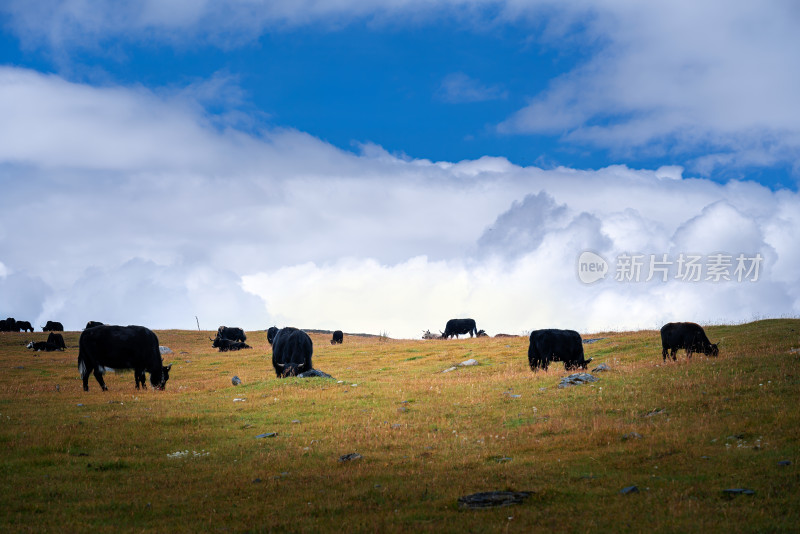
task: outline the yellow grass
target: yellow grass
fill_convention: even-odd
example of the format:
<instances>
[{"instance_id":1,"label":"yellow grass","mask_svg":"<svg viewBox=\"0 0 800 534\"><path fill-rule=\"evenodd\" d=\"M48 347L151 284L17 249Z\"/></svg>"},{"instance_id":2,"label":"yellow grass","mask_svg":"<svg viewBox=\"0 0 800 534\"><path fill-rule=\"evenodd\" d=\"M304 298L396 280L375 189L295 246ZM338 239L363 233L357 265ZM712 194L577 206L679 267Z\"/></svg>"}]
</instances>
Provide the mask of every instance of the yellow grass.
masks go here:
<instances>
[{"instance_id":1,"label":"yellow grass","mask_svg":"<svg viewBox=\"0 0 800 534\"><path fill-rule=\"evenodd\" d=\"M107 374L108 393L90 377L88 394L82 391L77 369L78 332L65 332L66 352L32 353L23 344L45 334L0 333L0 531L317 532L643 532L733 532L796 531L800 519L798 460L800 368L800 324L798 320L768 320L744 325L707 327L712 342L724 338L719 358L695 357L662 364L658 331L583 334L607 339L585 346L587 356L612 367L594 384L558 390L557 383L569 373L554 364L546 374L527 368L527 338L410 341L346 336L343 345L329 345L329 335L314 335L314 365L337 379L275 379L264 332L247 332L252 350L220 354L210 347L209 332L158 331L160 343L175 351L165 359L173 365L166 391L136 391L132 373ZM534 492L522 505L489 510L458 510L457 497L490 489ZM481 364L447 373L441 371L471 357ZM756 495L725 496L727 488L752 488ZM338 458L355 451L362 459L342 464ZM620 489L634 484L640 492L622 496ZM235 374L244 382L236 388L230 382Z\"/></svg>"}]
</instances>

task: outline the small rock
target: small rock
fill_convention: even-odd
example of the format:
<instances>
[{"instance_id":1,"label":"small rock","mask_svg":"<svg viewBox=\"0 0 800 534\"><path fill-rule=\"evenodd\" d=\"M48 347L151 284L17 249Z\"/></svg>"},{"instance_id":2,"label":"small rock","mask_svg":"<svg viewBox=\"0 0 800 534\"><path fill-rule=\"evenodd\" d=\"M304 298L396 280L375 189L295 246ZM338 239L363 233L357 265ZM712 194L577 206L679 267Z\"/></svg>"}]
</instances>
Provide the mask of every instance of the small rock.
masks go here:
<instances>
[{"instance_id":1,"label":"small rock","mask_svg":"<svg viewBox=\"0 0 800 534\"><path fill-rule=\"evenodd\" d=\"M345 454L338 459L338 461L343 463L358 460L364 457L358 453L353 453Z\"/></svg>"},{"instance_id":2,"label":"small rock","mask_svg":"<svg viewBox=\"0 0 800 534\"><path fill-rule=\"evenodd\" d=\"M598 381L599 379L590 374L586 373L577 373L568 376L562 379L558 386L560 388L564 388L577 385L581 385L587 383Z\"/></svg>"},{"instance_id":3,"label":"small rock","mask_svg":"<svg viewBox=\"0 0 800 534\"><path fill-rule=\"evenodd\" d=\"M243 398L235 398L234 397L233 402L244 402L247 400Z\"/></svg>"},{"instance_id":4,"label":"small rock","mask_svg":"<svg viewBox=\"0 0 800 534\"><path fill-rule=\"evenodd\" d=\"M650 417L656 415L658 415L664 413L664 409L659 408L654 410L644 415L644 417Z\"/></svg>"},{"instance_id":5,"label":"small rock","mask_svg":"<svg viewBox=\"0 0 800 534\"><path fill-rule=\"evenodd\" d=\"M742 488L734 488L728 489L723 490L723 493L730 496L745 495L754 495L755 491L750 489Z\"/></svg>"},{"instance_id":6,"label":"small rock","mask_svg":"<svg viewBox=\"0 0 800 534\"><path fill-rule=\"evenodd\" d=\"M477 493L464 496L458 498L458 507L464 509L482 509L508 506L522 503L525 499L531 495L531 492L501 491L490 491Z\"/></svg>"},{"instance_id":7,"label":"small rock","mask_svg":"<svg viewBox=\"0 0 800 534\"><path fill-rule=\"evenodd\" d=\"M256 478L252 480L252 483L256 484L261 482L263 481L259 478Z\"/></svg>"},{"instance_id":8,"label":"small rock","mask_svg":"<svg viewBox=\"0 0 800 534\"><path fill-rule=\"evenodd\" d=\"M783 460L785 461L779 461L778 464L780 466L788 466L792 465L792 462L788 460Z\"/></svg>"},{"instance_id":9,"label":"small rock","mask_svg":"<svg viewBox=\"0 0 800 534\"><path fill-rule=\"evenodd\" d=\"M296 424L298 424L302 421L298 420L292 420L291 423Z\"/></svg>"},{"instance_id":10,"label":"small rock","mask_svg":"<svg viewBox=\"0 0 800 534\"><path fill-rule=\"evenodd\" d=\"M269 433L265 433L255 436L255 438L267 438L276 437L278 434L275 432L271 432Z\"/></svg>"},{"instance_id":11,"label":"small rock","mask_svg":"<svg viewBox=\"0 0 800 534\"><path fill-rule=\"evenodd\" d=\"M626 487L622 489L619 493L622 494L627 494L638 493L639 491L638 486L634 485L632 486Z\"/></svg>"},{"instance_id":12,"label":"small rock","mask_svg":"<svg viewBox=\"0 0 800 534\"><path fill-rule=\"evenodd\" d=\"M459 366L473 366L478 365L478 361L474 359L469 359L465 361L460 363Z\"/></svg>"},{"instance_id":13,"label":"small rock","mask_svg":"<svg viewBox=\"0 0 800 534\"><path fill-rule=\"evenodd\" d=\"M398 424L392 424L391 427L393 429L398 429L402 428L402 425Z\"/></svg>"},{"instance_id":14,"label":"small rock","mask_svg":"<svg viewBox=\"0 0 800 534\"><path fill-rule=\"evenodd\" d=\"M159 346L159 350L160 354L164 355L167 354L172 354L173 352L169 347L163 346Z\"/></svg>"},{"instance_id":15,"label":"small rock","mask_svg":"<svg viewBox=\"0 0 800 534\"><path fill-rule=\"evenodd\" d=\"M444 370L442 373L445 373L457 370L457 367L454 366Z\"/></svg>"},{"instance_id":16,"label":"small rock","mask_svg":"<svg viewBox=\"0 0 800 534\"><path fill-rule=\"evenodd\" d=\"M592 370L592 372L610 371L611 369L606 363L602 363Z\"/></svg>"},{"instance_id":17,"label":"small rock","mask_svg":"<svg viewBox=\"0 0 800 534\"><path fill-rule=\"evenodd\" d=\"M241 379L237 376L233 376L231 380L232 381L232 385L237 386L241 384Z\"/></svg>"},{"instance_id":18,"label":"small rock","mask_svg":"<svg viewBox=\"0 0 800 534\"><path fill-rule=\"evenodd\" d=\"M334 379L331 375L316 369L312 369L306 372L296 375L299 378L309 378L314 377ZM342 384L342 381L337 382Z\"/></svg>"},{"instance_id":19,"label":"small rock","mask_svg":"<svg viewBox=\"0 0 800 534\"><path fill-rule=\"evenodd\" d=\"M622 436L622 440L624 441L632 439L642 439L642 435L636 432L632 432L630 433L625 434Z\"/></svg>"},{"instance_id":20,"label":"small rock","mask_svg":"<svg viewBox=\"0 0 800 534\"><path fill-rule=\"evenodd\" d=\"M602 337L600 338L595 338L585 339L583 340L583 344L591 344L601 340L607 339Z\"/></svg>"}]
</instances>

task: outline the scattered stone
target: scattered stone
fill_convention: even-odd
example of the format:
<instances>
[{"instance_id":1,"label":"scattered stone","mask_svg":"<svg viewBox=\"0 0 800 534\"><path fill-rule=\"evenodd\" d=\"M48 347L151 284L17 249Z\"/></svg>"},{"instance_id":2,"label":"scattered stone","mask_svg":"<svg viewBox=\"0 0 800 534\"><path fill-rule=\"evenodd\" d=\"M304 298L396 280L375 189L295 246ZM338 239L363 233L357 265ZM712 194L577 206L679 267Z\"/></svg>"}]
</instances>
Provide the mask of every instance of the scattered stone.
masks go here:
<instances>
[{"instance_id":1,"label":"scattered stone","mask_svg":"<svg viewBox=\"0 0 800 534\"><path fill-rule=\"evenodd\" d=\"M505 392L503 394L510 398L520 398L523 396L519 394L513 394L509 391Z\"/></svg>"},{"instance_id":2,"label":"scattered stone","mask_svg":"<svg viewBox=\"0 0 800 534\"><path fill-rule=\"evenodd\" d=\"M269 433L265 433L254 436L257 438L267 438L276 437L278 434L275 432L271 432Z\"/></svg>"},{"instance_id":3,"label":"scattered stone","mask_svg":"<svg viewBox=\"0 0 800 534\"><path fill-rule=\"evenodd\" d=\"M304 372L295 376L299 378L309 378L314 377L334 379L331 375L316 369L311 369L311 370ZM341 381L337 383L342 383Z\"/></svg>"},{"instance_id":4,"label":"scattered stone","mask_svg":"<svg viewBox=\"0 0 800 534\"><path fill-rule=\"evenodd\" d=\"M409 408L405 407L406 406L402 406L397 409L397 411L400 413L404 413L409 411Z\"/></svg>"},{"instance_id":5,"label":"scattered stone","mask_svg":"<svg viewBox=\"0 0 800 534\"><path fill-rule=\"evenodd\" d=\"M232 379L232 384L233 386L237 386L241 384L242 381L241 380L238 376L233 376Z\"/></svg>"},{"instance_id":6,"label":"scattered stone","mask_svg":"<svg viewBox=\"0 0 800 534\"><path fill-rule=\"evenodd\" d=\"M173 352L169 347L163 346L159 346L160 355L161 354L163 355L168 354L172 354Z\"/></svg>"},{"instance_id":7,"label":"scattered stone","mask_svg":"<svg viewBox=\"0 0 800 534\"><path fill-rule=\"evenodd\" d=\"M619 493L625 495L639 492L639 490L638 486L634 485L633 486L629 486L622 489Z\"/></svg>"},{"instance_id":8,"label":"scattered stone","mask_svg":"<svg viewBox=\"0 0 800 534\"><path fill-rule=\"evenodd\" d=\"M391 427L393 429L398 429L402 428L402 425L400 424L392 424Z\"/></svg>"},{"instance_id":9,"label":"scattered stone","mask_svg":"<svg viewBox=\"0 0 800 534\"><path fill-rule=\"evenodd\" d=\"M632 432L630 433L625 434L622 436L622 440L625 441L633 439L642 439L642 435L636 432Z\"/></svg>"},{"instance_id":10,"label":"scattered stone","mask_svg":"<svg viewBox=\"0 0 800 534\"><path fill-rule=\"evenodd\" d=\"M296 424L298 424L302 421L298 420L292 420L291 423Z\"/></svg>"},{"instance_id":11,"label":"scattered stone","mask_svg":"<svg viewBox=\"0 0 800 534\"><path fill-rule=\"evenodd\" d=\"M600 337L602 338L593 338L585 339L583 340L583 344L591 344L601 340L608 339L604 337Z\"/></svg>"},{"instance_id":12,"label":"scattered stone","mask_svg":"<svg viewBox=\"0 0 800 534\"><path fill-rule=\"evenodd\" d=\"M601 364L593 369L592 368L592 372L610 371L612 369L605 363L601 363Z\"/></svg>"},{"instance_id":13,"label":"scattered stone","mask_svg":"<svg viewBox=\"0 0 800 534\"><path fill-rule=\"evenodd\" d=\"M598 381L599 379L588 373L577 373L568 376L562 379L557 388L564 388L577 385L581 385L587 383Z\"/></svg>"},{"instance_id":14,"label":"scattered stone","mask_svg":"<svg viewBox=\"0 0 800 534\"><path fill-rule=\"evenodd\" d=\"M780 466L788 466L792 465L792 462L788 460L783 460L785 461L779 461L778 464Z\"/></svg>"},{"instance_id":15,"label":"scattered stone","mask_svg":"<svg viewBox=\"0 0 800 534\"><path fill-rule=\"evenodd\" d=\"M444 370L442 373L445 373L457 370L457 367L454 366Z\"/></svg>"},{"instance_id":16,"label":"scattered stone","mask_svg":"<svg viewBox=\"0 0 800 534\"><path fill-rule=\"evenodd\" d=\"M256 478L252 480L252 483L257 484L257 483L261 483L263 481L259 478Z\"/></svg>"},{"instance_id":17,"label":"scattered stone","mask_svg":"<svg viewBox=\"0 0 800 534\"><path fill-rule=\"evenodd\" d=\"M728 489L723 490L723 493L729 496L748 495L754 495L755 491L750 489L742 488L734 488Z\"/></svg>"},{"instance_id":18,"label":"scattered stone","mask_svg":"<svg viewBox=\"0 0 800 534\"><path fill-rule=\"evenodd\" d=\"M665 413L665 409L659 408L654 410L653 410L644 415L644 417L652 417L652 416L661 414Z\"/></svg>"},{"instance_id":19,"label":"scattered stone","mask_svg":"<svg viewBox=\"0 0 800 534\"><path fill-rule=\"evenodd\" d=\"M473 366L478 365L478 361L474 359L469 359L465 361L460 363L459 366Z\"/></svg>"},{"instance_id":20,"label":"scattered stone","mask_svg":"<svg viewBox=\"0 0 800 534\"><path fill-rule=\"evenodd\" d=\"M338 461L343 463L358 460L364 457L358 453L353 453L345 454L338 459Z\"/></svg>"},{"instance_id":21,"label":"scattered stone","mask_svg":"<svg viewBox=\"0 0 800 534\"><path fill-rule=\"evenodd\" d=\"M458 506L462 509L484 509L508 506L522 503L525 499L531 495L531 492L501 491L490 491L477 493L464 496L458 498Z\"/></svg>"},{"instance_id":22,"label":"scattered stone","mask_svg":"<svg viewBox=\"0 0 800 534\"><path fill-rule=\"evenodd\" d=\"M793 354L800 353L800 348L793 348L789 350L789 353Z\"/></svg>"}]
</instances>

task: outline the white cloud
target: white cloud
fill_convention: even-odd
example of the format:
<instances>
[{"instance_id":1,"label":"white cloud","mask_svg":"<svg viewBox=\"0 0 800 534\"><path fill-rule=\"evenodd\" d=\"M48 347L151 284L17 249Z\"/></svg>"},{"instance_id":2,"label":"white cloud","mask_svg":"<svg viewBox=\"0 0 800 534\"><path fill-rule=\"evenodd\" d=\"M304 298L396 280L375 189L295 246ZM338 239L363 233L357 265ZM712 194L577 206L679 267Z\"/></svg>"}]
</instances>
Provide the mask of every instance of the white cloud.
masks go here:
<instances>
[{"instance_id":1,"label":"white cloud","mask_svg":"<svg viewBox=\"0 0 800 534\"><path fill-rule=\"evenodd\" d=\"M558 13L572 21L584 21L588 29L585 36L595 35L603 45L586 63L552 81L548 89L534 97L531 103L499 126L502 131L561 135L567 141L611 149L620 155L633 152L693 154L702 145L703 153L692 165L695 171L710 172L722 163L728 166L770 166L780 162L795 163L800 146L800 112L793 103L800 88L800 73L793 67L800 36L795 30L800 19L800 12L792 2L778 2L765 5L742 2L678 2L650 4L607 2L571 3ZM554 30L554 40L574 27L565 24L561 30ZM598 16L587 17L588 11L594 8Z\"/></svg>"},{"instance_id":2,"label":"white cloud","mask_svg":"<svg viewBox=\"0 0 800 534\"><path fill-rule=\"evenodd\" d=\"M442 18L459 20L465 28L484 33L489 26L530 25L532 41L570 55L576 48L587 55L584 62L552 80L544 91L530 94L531 102L498 125L504 133L557 135L566 143L603 148L622 155L679 155L693 172L708 174L720 168L787 165L796 169L800 147L800 109L794 104L800 89L800 71L795 68L800 12L794 2L783 0L762 4L743 0L703 2L680 0L652 4L611 0L590 0L574 2L501 0L399 0L376 2L369 0L256 2L252 0L187 2L183 0L163 0L120 4L106 0L55 0L33 3L23 0L9 0L1 8L11 29L30 47L46 46L57 56L81 46L100 50L108 38L174 44L178 47L208 40L224 48L252 41L264 33L314 25L333 30L356 24L407 26L438 23ZM500 85L485 85L459 72L443 80L440 97L455 102L472 102L505 96ZM73 143L65 143L64 153L70 153ZM136 137L135 127L128 135Z\"/></svg>"},{"instance_id":3,"label":"white cloud","mask_svg":"<svg viewBox=\"0 0 800 534\"><path fill-rule=\"evenodd\" d=\"M90 87L7 67L0 70L0 109L13 114L13 122L0 121L0 265L0 315L29 320L61 320L69 328L80 328L89 320L193 329L196 315L205 329L227 324L258 330L271 323L416 337L425 329L440 329L448 318L472 315L486 331L514 333L547 326L587 329L654 327L668 320L728 321L800 313L800 219L800 195L787 191L775 192L751 182L721 184L682 176L681 169L638 170L619 165L597 170L523 168L498 157L451 163L396 157L368 144L359 155L345 152L298 131L274 131L259 135L208 126L201 107L183 94L162 95L140 89ZM589 248L613 262L620 253L672 254L689 253L760 253L764 258L762 277L756 283L615 282L613 277L588 287L577 280L576 263L580 252ZM16 94L16 110L6 100Z\"/></svg>"},{"instance_id":4,"label":"white cloud","mask_svg":"<svg viewBox=\"0 0 800 534\"><path fill-rule=\"evenodd\" d=\"M497 85L484 85L480 81L470 77L461 72L448 74L441 82L438 93L438 97L443 100L450 103L466 103L481 102L491 100L503 99L507 97L507 92Z\"/></svg>"}]
</instances>

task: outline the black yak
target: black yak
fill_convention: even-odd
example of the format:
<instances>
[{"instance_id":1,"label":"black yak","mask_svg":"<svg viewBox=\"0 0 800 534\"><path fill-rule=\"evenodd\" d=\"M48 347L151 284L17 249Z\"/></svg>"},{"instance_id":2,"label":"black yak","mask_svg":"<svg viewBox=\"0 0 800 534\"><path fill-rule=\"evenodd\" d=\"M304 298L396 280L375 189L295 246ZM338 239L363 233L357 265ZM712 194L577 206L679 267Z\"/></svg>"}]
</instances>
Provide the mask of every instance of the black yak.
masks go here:
<instances>
[{"instance_id":1,"label":"black yak","mask_svg":"<svg viewBox=\"0 0 800 534\"><path fill-rule=\"evenodd\" d=\"M695 323L687 322L680 322L678 323L667 323L661 328L662 352L662 360L665 362L667 358L667 352L670 351L670 355L675 362L676 358L676 351L682 348L686 350L687 358L690 359L693 352L701 352L708 356L716 357L719 353L718 344L711 344L702 327Z\"/></svg>"},{"instance_id":2,"label":"black yak","mask_svg":"<svg viewBox=\"0 0 800 534\"><path fill-rule=\"evenodd\" d=\"M312 361L313 345L311 338L304 331L291 327L286 327L279 330L275 327L271 327L267 333L268 340L272 346L272 361L277 377L295 376L313 369Z\"/></svg>"},{"instance_id":3,"label":"black yak","mask_svg":"<svg viewBox=\"0 0 800 534\"><path fill-rule=\"evenodd\" d=\"M582 340L578 332L571 330L544 329L531 332L528 358L531 369L535 371L540 368L546 371L551 361L563 361L565 370L571 370L580 367L585 369L592 359L585 360Z\"/></svg>"},{"instance_id":4,"label":"black yak","mask_svg":"<svg viewBox=\"0 0 800 534\"><path fill-rule=\"evenodd\" d=\"M469 333L471 338L478 333L477 332L476 323L474 319L466 318L468 319L451 319L447 321L445 330L442 334L442 339L447 339L451 337Z\"/></svg>"},{"instance_id":5,"label":"black yak","mask_svg":"<svg viewBox=\"0 0 800 534\"><path fill-rule=\"evenodd\" d=\"M133 369L137 390L140 385L146 389L145 378L145 371L149 372L151 385L156 389L164 389L169 376L171 365L164 367L156 334L149 329L141 326L125 326L101 325L84 330L80 336L79 347L78 365L83 383L83 391L88 391L88 376L93 372L103 391L108 390L102 376L106 367L117 369Z\"/></svg>"}]
</instances>

